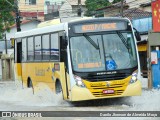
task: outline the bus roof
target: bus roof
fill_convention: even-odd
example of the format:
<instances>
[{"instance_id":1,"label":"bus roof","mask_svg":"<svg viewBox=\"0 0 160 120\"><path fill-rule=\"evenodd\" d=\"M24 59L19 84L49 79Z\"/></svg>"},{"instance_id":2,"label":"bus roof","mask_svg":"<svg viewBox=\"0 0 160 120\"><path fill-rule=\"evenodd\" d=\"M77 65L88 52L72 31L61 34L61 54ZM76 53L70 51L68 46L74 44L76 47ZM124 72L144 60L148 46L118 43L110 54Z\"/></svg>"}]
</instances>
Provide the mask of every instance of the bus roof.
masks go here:
<instances>
[{"instance_id":1,"label":"bus roof","mask_svg":"<svg viewBox=\"0 0 160 120\"><path fill-rule=\"evenodd\" d=\"M60 19L55 19L51 20L39 23L37 26L37 28L46 27L47 26L59 24L61 23Z\"/></svg>"},{"instance_id":2,"label":"bus roof","mask_svg":"<svg viewBox=\"0 0 160 120\"><path fill-rule=\"evenodd\" d=\"M59 24L54 25L38 28L36 28L34 29L21 32L17 32L15 35L15 38L24 37L28 36L37 35L48 33L56 31L60 31L64 30L65 23L61 23Z\"/></svg>"},{"instance_id":3,"label":"bus roof","mask_svg":"<svg viewBox=\"0 0 160 120\"><path fill-rule=\"evenodd\" d=\"M127 18L113 17L102 17L98 18L94 18L82 19L81 19L73 21L68 22L72 24L77 23L75 24L80 23L86 23L84 22L88 23L94 21L92 22L96 21L100 21L98 22L103 21L110 21L115 20L119 21L117 20L121 21L119 20L128 21L130 20Z\"/></svg>"},{"instance_id":4,"label":"bus roof","mask_svg":"<svg viewBox=\"0 0 160 120\"><path fill-rule=\"evenodd\" d=\"M87 23L94 21L98 21L113 20L119 20L130 21L126 18L111 17L107 17L105 18L93 18L77 19L69 22L56 24L50 25L48 26L47 24L45 27L37 28L30 30L21 32L17 32L15 35L15 38L30 36L34 35L38 35L52 32L60 31L65 30L65 26L69 24L75 24L88 22ZM44 26L43 24L42 26Z\"/></svg>"}]
</instances>

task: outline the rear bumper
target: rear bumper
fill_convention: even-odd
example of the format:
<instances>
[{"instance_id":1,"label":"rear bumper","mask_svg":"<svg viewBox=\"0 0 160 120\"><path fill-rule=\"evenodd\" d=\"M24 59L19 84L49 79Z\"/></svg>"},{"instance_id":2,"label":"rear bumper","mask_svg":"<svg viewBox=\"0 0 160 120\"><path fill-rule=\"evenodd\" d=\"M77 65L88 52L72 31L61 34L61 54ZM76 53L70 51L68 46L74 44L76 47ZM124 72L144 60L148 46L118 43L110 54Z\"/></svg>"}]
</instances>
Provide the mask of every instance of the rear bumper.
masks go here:
<instances>
[{"instance_id":1,"label":"rear bumper","mask_svg":"<svg viewBox=\"0 0 160 120\"><path fill-rule=\"evenodd\" d=\"M138 81L132 84L128 85L124 92L120 95L110 96L100 97L96 97L89 91L90 90L86 88L82 88L75 85L72 89L71 92L71 97L72 95L71 100L72 101L78 101L89 100L100 99L111 98L118 97L133 96L137 96L141 95L141 90L142 92L141 87L141 83L138 79Z\"/></svg>"}]
</instances>

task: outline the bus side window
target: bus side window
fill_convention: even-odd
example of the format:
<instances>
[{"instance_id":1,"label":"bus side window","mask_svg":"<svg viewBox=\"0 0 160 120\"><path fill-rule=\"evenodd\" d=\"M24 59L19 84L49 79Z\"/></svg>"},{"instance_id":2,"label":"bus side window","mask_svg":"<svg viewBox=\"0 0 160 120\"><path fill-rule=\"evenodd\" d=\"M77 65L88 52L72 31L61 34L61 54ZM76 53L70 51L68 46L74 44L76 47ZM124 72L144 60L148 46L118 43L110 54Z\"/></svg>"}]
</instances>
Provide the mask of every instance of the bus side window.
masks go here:
<instances>
[{"instance_id":1,"label":"bus side window","mask_svg":"<svg viewBox=\"0 0 160 120\"><path fill-rule=\"evenodd\" d=\"M58 61L59 61L59 42L58 33L53 33L55 34L51 34L51 60Z\"/></svg>"},{"instance_id":2,"label":"bus side window","mask_svg":"<svg viewBox=\"0 0 160 120\"><path fill-rule=\"evenodd\" d=\"M49 34L45 35L43 35L42 38L42 59L45 60L49 61L50 59L50 49L49 38Z\"/></svg>"},{"instance_id":3,"label":"bus side window","mask_svg":"<svg viewBox=\"0 0 160 120\"><path fill-rule=\"evenodd\" d=\"M28 40L28 52L27 50L28 54L27 59L30 61L34 60L34 55L33 42L33 37L29 37Z\"/></svg>"},{"instance_id":4,"label":"bus side window","mask_svg":"<svg viewBox=\"0 0 160 120\"><path fill-rule=\"evenodd\" d=\"M22 41L22 60L24 63L27 59L27 51L26 38L23 38Z\"/></svg>"},{"instance_id":5,"label":"bus side window","mask_svg":"<svg viewBox=\"0 0 160 120\"><path fill-rule=\"evenodd\" d=\"M35 56L35 60L41 60L42 58L42 51L41 40L41 36L35 36L35 51L34 52Z\"/></svg>"},{"instance_id":6,"label":"bus side window","mask_svg":"<svg viewBox=\"0 0 160 120\"><path fill-rule=\"evenodd\" d=\"M14 62L17 63L17 39L15 39L14 44Z\"/></svg>"},{"instance_id":7,"label":"bus side window","mask_svg":"<svg viewBox=\"0 0 160 120\"><path fill-rule=\"evenodd\" d=\"M20 41L21 42L17 42L17 63L21 63L22 61L22 42Z\"/></svg>"}]
</instances>

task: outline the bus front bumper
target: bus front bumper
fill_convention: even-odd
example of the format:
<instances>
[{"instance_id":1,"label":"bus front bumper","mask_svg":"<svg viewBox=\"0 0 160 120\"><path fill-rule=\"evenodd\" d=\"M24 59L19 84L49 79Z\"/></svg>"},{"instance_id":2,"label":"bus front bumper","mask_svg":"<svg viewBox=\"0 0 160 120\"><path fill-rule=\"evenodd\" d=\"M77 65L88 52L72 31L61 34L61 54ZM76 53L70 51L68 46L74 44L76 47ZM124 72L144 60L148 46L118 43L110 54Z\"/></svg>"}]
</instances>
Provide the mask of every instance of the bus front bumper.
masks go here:
<instances>
[{"instance_id":1,"label":"bus front bumper","mask_svg":"<svg viewBox=\"0 0 160 120\"><path fill-rule=\"evenodd\" d=\"M133 96L137 96L141 95L142 90L141 87L141 83L139 80L134 83L128 85L124 92L120 95L106 96L100 97L96 97L89 91L90 90L86 88L82 88L75 85L72 89L71 92L72 90L71 94L72 98L71 96L71 101L78 101L91 100L98 99L113 98L118 97Z\"/></svg>"}]
</instances>

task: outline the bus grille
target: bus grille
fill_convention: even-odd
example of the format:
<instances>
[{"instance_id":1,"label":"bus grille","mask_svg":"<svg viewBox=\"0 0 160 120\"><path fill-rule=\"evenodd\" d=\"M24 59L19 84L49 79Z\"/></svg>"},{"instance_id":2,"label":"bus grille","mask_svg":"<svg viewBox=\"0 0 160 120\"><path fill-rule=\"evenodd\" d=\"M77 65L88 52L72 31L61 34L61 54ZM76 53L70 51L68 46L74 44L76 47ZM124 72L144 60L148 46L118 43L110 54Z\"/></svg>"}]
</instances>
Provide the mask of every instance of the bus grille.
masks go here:
<instances>
[{"instance_id":1,"label":"bus grille","mask_svg":"<svg viewBox=\"0 0 160 120\"><path fill-rule=\"evenodd\" d=\"M120 84L111 84L110 86L104 85L90 86L89 88L91 92L95 97L99 97L112 96L117 96L122 94L126 88L127 87L127 83L122 83ZM114 93L109 93L107 94L103 93L104 90L114 90Z\"/></svg>"},{"instance_id":2,"label":"bus grille","mask_svg":"<svg viewBox=\"0 0 160 120\"><path fill-rule=\"evenodd\" d=\"M121 95L123 92L123 90L116 90L118 91L114 91L116 92L112 94L104 94L101 92L92 92L92 94L96 97L101 97L110 96Z\"/></svg>"},{"instance_id":3,"label":"bus grille","mask_svg":"<svg viewBox=\"0 0 160 120\"><path fill-rule=\"evenodd\" d=\"M115 80L120 80L124 79L130 75L128 74L122 73L124 74L121 73L119 74L113 74L109 75L111 74L107 75L96 75L88 76L83 79L85 79L92 82L102 81Z\"/></svg>"}]
</instances>

